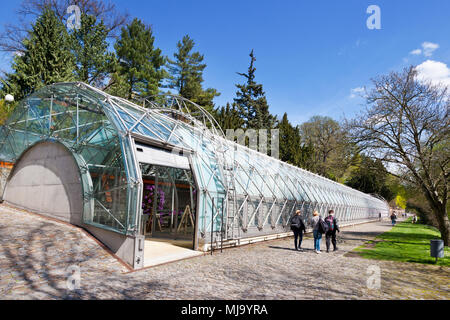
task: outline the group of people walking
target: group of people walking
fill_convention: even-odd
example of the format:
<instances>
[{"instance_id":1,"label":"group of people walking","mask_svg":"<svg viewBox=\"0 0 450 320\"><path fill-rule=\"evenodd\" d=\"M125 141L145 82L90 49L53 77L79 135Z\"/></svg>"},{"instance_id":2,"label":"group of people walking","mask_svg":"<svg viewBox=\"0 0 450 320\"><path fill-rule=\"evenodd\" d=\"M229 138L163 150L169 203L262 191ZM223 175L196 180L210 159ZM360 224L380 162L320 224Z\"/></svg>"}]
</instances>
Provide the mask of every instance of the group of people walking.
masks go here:
<instances>
[{"instance_id":1,"label":"group of people walking","mask_svg":"<svg viewBox=\"0 0 450 320\"><path fill-rule=\"evenodd\" d=\"M391 222L392 222L392 226L395 226L398 218L394 211L393 211L390 216ZM413 216L412 223L417 223L417 217L414 213ZM407 218L408 217L408 213L404 212L405 213L401 213L401 214L403 218Z\"/></svg>"},{"instance_id":2,"label":"group of people walking","mask_svg":"<svg viewBox=\"0 0 450 320\"><path fill-rule=\"evenodd\" d=\"M324 220L317 211L313 211L313 216L310 222L313 230L314 242L314 251L318 254L320 254L320 247L322 238L325 233L327 253L330 251L330 245L333 244L333 251L338 250L336 236L336 232L340 232L338 221L334 216L334 210L329 210L328 215ZM306 233L306 227L301 217L301 211L297 210L295 215L291 218L290 222L291 228L294 234L294 238L295 250L301 250L301 246L303 238L303 234Z\"/></svg>"},{"instance_id":3,"label":"group of people walking","mask_svg":"<svg viewBox=\"0 0 450 320\"><path fill-rule=\"evenodd\" d=\"M334 210L329 210L328 215L324 220L317 211L313 211L313 216L310 222L313 230L314 242L314 251L318 254L320 254L320 246L323 235L325 235L326 241L326 252L329 252L331 244L333 245L333 251L338 251L336 235L340 230L338 222L334 215ZM303 236L306 232L306 227L301 217L301 210L297 210L294 216L290 220L290 225L294 235L294 240L295 250L302 251L301 247ZM393 226L395 226L398 218L396 214L392 211L390 218ZM412 223L417 223L417 218L414 214ZM379 212L379 220L382 221L382 216Z\"/></svg>"}]
</instances>

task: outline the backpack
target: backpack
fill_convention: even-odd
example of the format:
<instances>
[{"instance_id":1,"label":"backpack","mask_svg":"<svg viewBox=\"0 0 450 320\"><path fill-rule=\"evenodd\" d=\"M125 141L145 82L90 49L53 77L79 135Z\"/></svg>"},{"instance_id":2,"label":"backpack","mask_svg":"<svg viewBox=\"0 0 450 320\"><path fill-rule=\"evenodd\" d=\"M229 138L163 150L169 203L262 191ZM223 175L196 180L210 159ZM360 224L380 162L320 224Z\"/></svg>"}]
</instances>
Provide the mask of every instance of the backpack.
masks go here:
<instances>
[{"instance_id":1,"label":"backpack","mask_svg":"<svg viewBox=\"0 0 450 320\"><path fill-rule=\"evenodd\" d=\"M329 229L329 231L333 231L335 227L335 224L334 217L331 216L331 217L332 218L328 217L324 220L327 222Z\"/></svg>"},{"instance_id":2,"label":"backpack","mask_svg":"<svg viewBox=\"0 0 450 320\"><path fill-rule=\"evenodd\" d=\"M328 230L328 225L320 216L319 221L318 231L323 234L327 232Z\"/></svg>"},{"instance_id":3,"label":"backpack","mask_svg":"<svg viewBox=\"0 0 450 320\"><path fill-rule=\"evenodd\" d=\"M301 218L297 216L293 216L291 219L291 229L294 228L300 229L302 227L302 223Z\"/></svg>"}]
</instances>

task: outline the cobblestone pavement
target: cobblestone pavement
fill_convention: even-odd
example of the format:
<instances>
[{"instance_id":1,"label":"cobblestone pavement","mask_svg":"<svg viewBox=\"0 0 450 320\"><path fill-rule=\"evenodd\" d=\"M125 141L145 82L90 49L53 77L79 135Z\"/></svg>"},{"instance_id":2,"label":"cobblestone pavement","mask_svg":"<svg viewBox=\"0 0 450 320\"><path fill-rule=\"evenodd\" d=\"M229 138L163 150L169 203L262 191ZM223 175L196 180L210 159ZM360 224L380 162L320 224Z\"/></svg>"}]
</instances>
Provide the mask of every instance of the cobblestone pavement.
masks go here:
<instances>
[{"instance_id":1,"label":"cobblestone pavement","mask_svg":"<svg viewBox=\"0 0 450 320\"><path fill-rule=\"evenodd\" d=\"M345 253L391 228L389 222L378 222L345 228L341 233L337 252L316 254L312 249L312 239L308 236L303 243L304 252L293 251L293 238L282 239L259 243L199 257L130 273L126 268L104 250L92 239L79 229L4 206L0 206L0 299L7 299L450 299L450 268L421 264L368 260ZM68 290L68 271L80 269L80 289ZM379 290L370 278L376 268L380 270L381 278ZM376 288L368 289L368 284L374 284Z\"/></svg>"}]
</instances>

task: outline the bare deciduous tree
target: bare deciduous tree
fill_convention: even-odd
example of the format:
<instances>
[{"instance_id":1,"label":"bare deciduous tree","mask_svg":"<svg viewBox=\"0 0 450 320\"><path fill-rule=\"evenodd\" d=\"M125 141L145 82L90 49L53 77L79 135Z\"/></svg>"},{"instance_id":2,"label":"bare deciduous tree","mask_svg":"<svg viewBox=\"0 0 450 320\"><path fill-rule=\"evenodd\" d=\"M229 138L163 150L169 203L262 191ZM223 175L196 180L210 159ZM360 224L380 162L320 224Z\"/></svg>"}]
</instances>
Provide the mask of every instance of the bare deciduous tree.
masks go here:
<instances>
[{"instance_id":1,"label":"bare deciduous tree","mask_svg":"<svg viewBox=\"0 0 450 320\"><path fill-rule=\"evenodd\" d=\"M436 86L418 79L416 69L412 66L400 72L393 72L388 75L373 80L374 87L367 95L367 108L357 117L348 123L351 135L355 142L372 157L380 159L388 165L392 174L418 186L423 193L431 208L446 246L450 244L449 220L447 211L449 179L450 145L450 127L449 116L450 100L449 89L443 86Z\"/></svg>"},{"instance_id":2,"label":"bare deciduous tree","mask_svg":"<svg viewBox=\"0 0 450 320\"><path fill-rule=\"evenodd\" d=\"M314 116L308 121L300 125L301 144L306 145L312 145L314 148L314 165L313 170L324 176L328 173L332 173L338 177L342 176L350 164L354 154L352 147L348 142L347 136L338 122L327 116Z\"/></svg>"},{"instance_id":3,"label":"bare deciduous tree","mask_svg":"<svg viewBox=\"0 0 450 320\"><path fill-rule=\"evenodd\" d=\"M99 0L23 0L20 7L17 12L18 16L18 21L14 24L5 24L4 31L0 36L0 50L6 52L19 53L23 52L23 40L26 36L30 26L29 22L41 14L44 8L48 6L53 10L61 21L65 22L70 15L67 12L68 7L72 5L77 5L82 13L94 16L99 20L103 20L108 32L109 37L116 37L120 31L119 29L127 23L129 18L128 13L121 13L117 11L115 4Z\"/></svg>"}]
</instances>

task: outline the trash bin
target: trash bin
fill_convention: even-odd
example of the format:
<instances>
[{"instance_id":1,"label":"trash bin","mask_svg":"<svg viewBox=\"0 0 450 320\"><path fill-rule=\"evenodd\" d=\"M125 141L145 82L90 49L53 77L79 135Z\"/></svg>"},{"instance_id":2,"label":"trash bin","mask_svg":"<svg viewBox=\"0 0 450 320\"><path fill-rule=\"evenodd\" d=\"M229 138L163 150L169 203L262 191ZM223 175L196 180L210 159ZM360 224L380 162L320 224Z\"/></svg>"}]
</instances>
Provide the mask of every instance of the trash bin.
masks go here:
<instances>
[{"instance_id":1,"label":"trash bin","mask_svg":"<svg viewBox=\"0 0 450 320\"><path fill-rule=\"evenodd\" d=\"M430 251L431 257L438 258L443 258L444 256L444 241L439 239L434 239L430 241Z\"/></svg>"}]
</instances>

